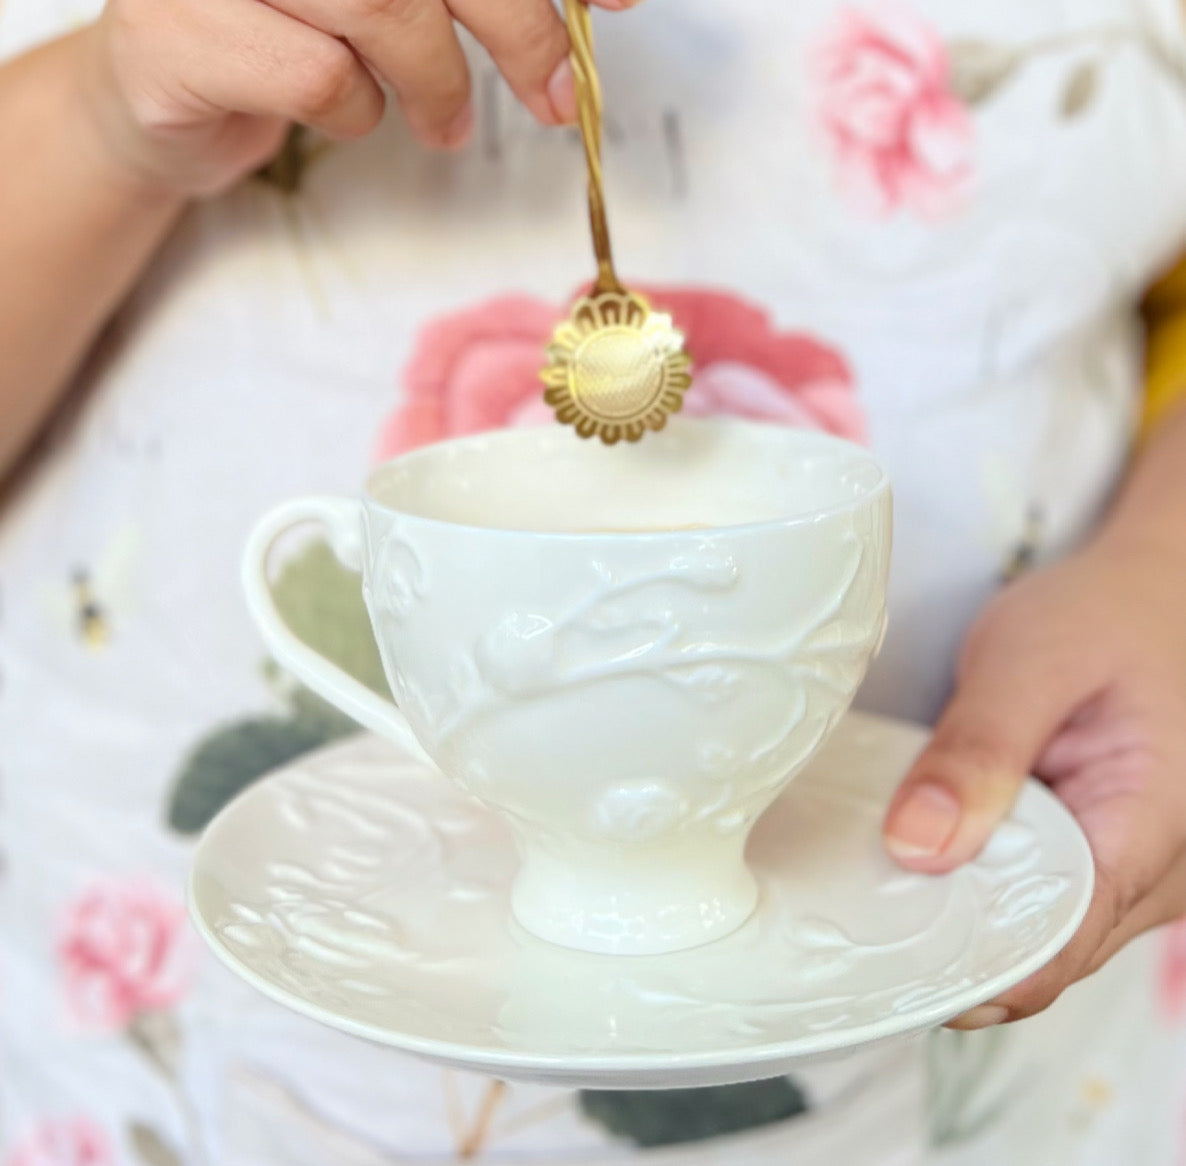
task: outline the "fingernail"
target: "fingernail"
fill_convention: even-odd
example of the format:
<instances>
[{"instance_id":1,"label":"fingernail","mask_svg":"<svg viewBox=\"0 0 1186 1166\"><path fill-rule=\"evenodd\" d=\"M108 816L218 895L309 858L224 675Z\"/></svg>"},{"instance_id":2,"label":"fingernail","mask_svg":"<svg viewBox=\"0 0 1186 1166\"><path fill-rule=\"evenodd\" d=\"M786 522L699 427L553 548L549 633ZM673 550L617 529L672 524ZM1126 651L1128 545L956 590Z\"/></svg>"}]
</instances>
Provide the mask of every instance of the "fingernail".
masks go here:
<instances>
[{"instance_id":1,"label":"fingernail","mask_svg":"<svg viewBox=\"0 0 1186 1166\"><path fill-rule=\"evenodd\" d=\"M468 140L474 124L474 111L472 103L467 103L463 110L458 114L445 130L443 137L444 144L449 147L461 146Z\"/></svg>"},{"instance_id":2,"label":"fingernail","mask_svg":"<svg viewBox=\"0 0 1186 1166\"><path fill-rule=\"evenodd\" d=\"M553 113L558 122L564 124L575 122L577 115L577 102L574 77L571 64L567 57L556 67L547 84L546 90Z\"/></svg>"},{"instance_id":3,"label":"fingernail","mask_svg":"<svg viewBox=\"0 0 1186 1166\"><path fill-rule=\"evenodd\" d=\"M1008 1009L1002 1005L986 1004L973 1008L948 1022L948 1027L955 1028L965 1031L972 1031L996 1026L1007 1020L1009 1015Z\"/></svg>"},{"instance_id":4,"label":"fingernail","mask_svg":"<svg viewBox=\"0 0 1186 1166\"><path fill-rule=\"evenodd\" d=\"M904 799L892 809L885 828L886 845L893 855L905 858L939 855L954 837L960 822L962 809L959 799L946 787L933 782L923 782L913 787Z\"/></svg>"}]
</instances>

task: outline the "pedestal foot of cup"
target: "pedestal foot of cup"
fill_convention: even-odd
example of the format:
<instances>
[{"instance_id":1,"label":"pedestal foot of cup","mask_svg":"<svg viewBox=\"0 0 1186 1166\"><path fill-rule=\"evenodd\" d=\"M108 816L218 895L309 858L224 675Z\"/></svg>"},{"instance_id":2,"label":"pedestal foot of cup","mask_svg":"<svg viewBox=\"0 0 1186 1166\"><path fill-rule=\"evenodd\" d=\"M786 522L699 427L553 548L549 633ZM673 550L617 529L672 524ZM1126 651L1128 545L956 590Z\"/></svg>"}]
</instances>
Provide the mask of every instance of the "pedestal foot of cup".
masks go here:
<instances>
[{"instance_id":1,"label":"pedestal foot of cup","mask_svg":"<svg viewBox=\"0 0 1186 1166\"><path fill-rule=\"evenodd\" d=\"M512 910L518 922L536 937L567 947L603 954L660 954L699 946L729 934L745 923L756 908L759 894L756 881L743 859L745 837L723 840L717 836L706 846L699 840L684 840L676 847L634 848L607 851L568 847L562 852L539 846L522 846L523 864L512 889Z\"/></svg>"}]
</instances>

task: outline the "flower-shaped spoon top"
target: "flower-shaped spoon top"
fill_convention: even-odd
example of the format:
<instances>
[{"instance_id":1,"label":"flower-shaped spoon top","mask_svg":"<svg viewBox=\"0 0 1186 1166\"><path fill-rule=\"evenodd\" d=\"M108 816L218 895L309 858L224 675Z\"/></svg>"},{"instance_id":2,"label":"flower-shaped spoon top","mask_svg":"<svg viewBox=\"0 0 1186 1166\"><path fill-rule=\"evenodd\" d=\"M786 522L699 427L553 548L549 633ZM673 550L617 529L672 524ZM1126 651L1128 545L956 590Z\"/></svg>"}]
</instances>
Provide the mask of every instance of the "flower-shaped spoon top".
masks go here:
<instances>
[{"instance_id":1,"label":"flower-shaped spoon top","mask_svg":"<svg viewBox=\"0 0 1186 1166\"><path fill-rule=\"evenodd\" d=\"M654 312L644 297L623 287L614 268L603 193L601 156L602 96L593 55L591 18L584 0L564 0L578 100L580 127L587 161L589 210L599 274L590 292L575 303L568 319L558 326L547 349L548 364L543 373L546 400L561 422L573 425L582 437L598 437L609 445L623 439L637 442L647 430L661 430L669 414L679 410L692 377L683 337L668 314Z\"/></svg>"}]
</instances>

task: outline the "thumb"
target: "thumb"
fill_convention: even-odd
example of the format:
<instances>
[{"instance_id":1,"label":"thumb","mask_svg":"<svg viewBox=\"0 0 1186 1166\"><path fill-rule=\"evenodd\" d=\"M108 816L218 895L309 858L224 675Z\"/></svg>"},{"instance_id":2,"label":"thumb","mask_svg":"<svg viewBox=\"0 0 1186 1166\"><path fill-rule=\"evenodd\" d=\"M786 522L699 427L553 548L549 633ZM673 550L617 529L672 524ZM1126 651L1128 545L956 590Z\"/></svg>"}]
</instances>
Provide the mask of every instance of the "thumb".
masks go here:
<instances>
[{"instance_id":1,"label":"thumb","mask_svg":"<svg viewBox=\"0 0 1186 1166\"><path fill-rule=\"evenodd\" d=\"M890 805L883 828L886 848L894 858L909 868L929 873L947 872L975 857L1007 814L1045 746L1088 694L1089 684L1082 671L1021 651L1001 651L982 644L981 649L963 662L957 688L935 728L931 740L912 767Z\"/></svg>"}]
</instances>

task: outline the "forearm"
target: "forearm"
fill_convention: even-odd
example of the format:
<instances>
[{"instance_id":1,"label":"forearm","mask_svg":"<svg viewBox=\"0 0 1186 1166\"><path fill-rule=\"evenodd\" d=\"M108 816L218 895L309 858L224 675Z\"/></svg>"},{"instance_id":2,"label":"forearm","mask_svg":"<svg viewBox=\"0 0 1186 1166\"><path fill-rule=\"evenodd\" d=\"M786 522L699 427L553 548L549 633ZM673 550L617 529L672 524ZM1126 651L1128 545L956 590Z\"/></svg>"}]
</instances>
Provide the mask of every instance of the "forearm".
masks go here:
<instances>
[{"instance_id":1,"label":"forearm","mask_svg":"<svg viewBox=\"0 0 1186 1166\"><path fill-rule=\"evenodd\" d=\"M1161 562L1172 568L1181 567L1186 582L1186 405L1178 405L1157 427L1142 448L1095 541L1096 545L1115 553L1143 555L1149 551Z\"/></svg>"},{"instance_id":2,"label":"forearm","mask_svg":"<svg viewBox=\"0 0 1186 1166\"><path fill-rule=\"evenodd\" d=\"M135 179L106 154L83 101L77 71L87 67L81 33L56 41L0 67L0 304L0 476L2 480L51 411L101 329L129 291L185 204L183 198Z\"/></svg>"}]
</instances>

